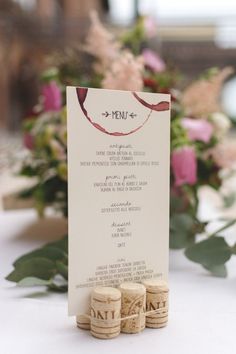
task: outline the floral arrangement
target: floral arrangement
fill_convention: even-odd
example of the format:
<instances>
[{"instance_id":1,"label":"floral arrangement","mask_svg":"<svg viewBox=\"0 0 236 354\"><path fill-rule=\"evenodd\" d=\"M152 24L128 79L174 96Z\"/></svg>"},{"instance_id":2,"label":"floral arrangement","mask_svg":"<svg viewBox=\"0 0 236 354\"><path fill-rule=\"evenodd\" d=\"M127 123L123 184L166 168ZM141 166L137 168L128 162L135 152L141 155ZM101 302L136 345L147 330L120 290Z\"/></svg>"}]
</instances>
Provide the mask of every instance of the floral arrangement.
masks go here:
<instances>
[{"instance_id":1,"label":"floral arrangement","mask_svg":"<svg viewBox=\"0 0 236 354\"><path fill-rule=\"evenodd\" d=\"M79 51L76 49L64 54L63 59L57 57L57 66L49 69L43 73L41 93L38 104L24 124L24 141L28 151L28 157L24 160L20 173L25 176L36 178L36 184L31 188L21 193L22 197L33 197L39 214L42 215L46 206L50 205L61 212L67 218L67 165L65 88L66 84L114 89L170 93L172 98L171 141L171 182L170 248L183 249L187 258L200 264L214 275L224 277L227 273L225 264L236 251L236 244L231 247L221 235L221 231L234 224L236 220L227 220L220 229L209 235L206 228L210 221L202 221L198 219L199 190L204 184L220 191L224 178L236 168L236 146L227 142L225 136L230 127L230 121L221 110L219 99L222 84L232 71L230 67L222 70L211 69L181 92L178 88L180 78L178 73L166 64L157 53L148 47L148 39L156 34L155 23L149 18L141 18L133 29L127 32L118 40L102 25L95 12L91 16L91 25L84 44ZM42 285L56 291L67 291L67 237L65 236L62 240L52 243L19 258L14 264L14 271L6 278L22 285ZM87 69L81 70L77 58L86 56Z\"/></svg>"}]
</instances>

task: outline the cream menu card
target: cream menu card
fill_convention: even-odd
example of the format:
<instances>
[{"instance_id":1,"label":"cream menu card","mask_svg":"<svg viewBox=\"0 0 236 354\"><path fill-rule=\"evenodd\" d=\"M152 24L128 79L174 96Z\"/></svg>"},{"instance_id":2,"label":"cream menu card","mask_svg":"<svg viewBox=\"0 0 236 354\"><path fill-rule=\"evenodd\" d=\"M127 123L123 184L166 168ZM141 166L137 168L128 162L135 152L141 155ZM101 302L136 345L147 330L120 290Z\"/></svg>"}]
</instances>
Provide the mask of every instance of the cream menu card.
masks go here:
<instances>
[{"instance_id":1,"label":"cream menu card","mask_svg":"<svg viewBox=\"0 0 236 354\"><path fill-rule=\"evenodd\" d=\"M168 271L169 207L169 159L170 137L170 95L162 94L86 88L67 87L68 147L68 182L69 204L69 315L75 315L86 312L88 306L91 289L95 286L115 286L124 281L132 281L139 282L145 279L160 277L166 279Z\"/></svg>"}]
</instances>

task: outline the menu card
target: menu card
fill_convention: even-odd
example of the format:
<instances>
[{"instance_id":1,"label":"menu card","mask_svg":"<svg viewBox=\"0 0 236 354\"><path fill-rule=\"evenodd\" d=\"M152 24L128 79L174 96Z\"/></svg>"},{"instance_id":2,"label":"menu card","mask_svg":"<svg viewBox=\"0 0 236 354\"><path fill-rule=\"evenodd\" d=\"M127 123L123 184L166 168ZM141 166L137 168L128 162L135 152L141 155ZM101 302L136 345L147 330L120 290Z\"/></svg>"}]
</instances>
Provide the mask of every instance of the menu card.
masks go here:
<instances>
[{"instance_id":1,"label":"menu card","mask_svg":"<svg viewBox=\"0 0 236 354\"><path fill-rule=\"evenodd\" d=\"M158 278L167 279L168 269L169 219L169 165L170 143L170 95L163 94L75 87L67 87L68 147L69 238L69 315L76 315L86 312L89 305L89 298L92 288L96 286L116 286L125 281L140 282L145 279Z\"/></svg>"}]
</instances>

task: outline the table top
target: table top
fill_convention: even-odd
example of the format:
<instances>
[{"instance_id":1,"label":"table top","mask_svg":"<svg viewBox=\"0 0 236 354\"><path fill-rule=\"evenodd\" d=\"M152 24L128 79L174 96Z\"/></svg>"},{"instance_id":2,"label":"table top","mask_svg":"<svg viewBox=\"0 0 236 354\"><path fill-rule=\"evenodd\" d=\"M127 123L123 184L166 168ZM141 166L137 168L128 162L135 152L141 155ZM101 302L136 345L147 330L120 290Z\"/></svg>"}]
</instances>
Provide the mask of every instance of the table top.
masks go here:
<instances>
[{"instance_id":1,"label":"table top","mask_svg":"<svg viewBox=\"0 0 236 354\"><path fill-rule=\"evenodd\" d=\"M67 294L48 294L40 288L19 288L12 283L8 282L3 278L12 270L12 263L19 256L55 238L64 233L66 226L62 220L48 219L39 222L34 210L0 212L0 243L1 255L0 280L1 284L0 293L0 312L1 316L0 327L1 338L0 343L0 352L4 354L51 354L55 353L98 354L132 354L156 353L167 354L231 354L235 343L236 317L236 259L231 259L228 264L229 274L227 279L211 277L198 265L190 262L183 256L181 251L170 252L170 298L169 323L167 327L160 329L145 329L142 333L130 335L123 334L112 340L101 340L93 338L88 331L77 329L75 325L75 318L67 316ZM47 233L50 228L54 231L50 233L50 239Z\"/></svg>"}]
</instances>

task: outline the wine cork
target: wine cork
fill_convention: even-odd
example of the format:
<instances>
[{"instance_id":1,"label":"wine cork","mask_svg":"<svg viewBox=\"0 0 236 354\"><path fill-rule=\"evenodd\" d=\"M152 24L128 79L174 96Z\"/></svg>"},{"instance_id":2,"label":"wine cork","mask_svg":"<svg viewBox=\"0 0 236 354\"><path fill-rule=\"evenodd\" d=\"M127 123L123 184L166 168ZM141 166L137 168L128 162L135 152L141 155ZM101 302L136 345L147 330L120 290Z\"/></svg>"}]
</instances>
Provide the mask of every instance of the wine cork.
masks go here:
<instances>
[{"instance_id":1,"label":"wine cork","mask_svg":"<svg viewBox=\"0 0 236 354\"><path fill-rule=\"evenodd\" d=\"M129 319L121 321L121 332L128 333L137 333L141 331L145 328L145 316L146 294L146 290L144 285L136 283L122 283L119 288L121 292L121 316L122 318L133 315L138 314L139 316Z\"/></svg>"},{"instance_id":2,"label":"wine cork","mask_svg":"<svg viewBox=\"0 0 236 354\"><path fill-rule=\"evenodd\" d=\"M82 315L77 315L76 318L77 327L81 329L90 330L90 318L88 316L81 314Z\"/></svg>"},{"instance_id":3,"label":"wine cork","mask_svg":"<svg viewBox=\"0 0 236 354\"><path fill-rule=\"evenodd\" d=\"M146 327L153 328L160 328L166 326L168 321L168 295L169 291L167 283L163 280L151 279L153 280L147 280L143 282L143 283L146 288L146 312L153 311L159 309L158 313L154 313L146 316Z\"/></svg>"},{"instance_id":4,"label":"wine cork","mask_svg":"<svg viewBox=\"0 0 236 354\"><path fill-rule=\"evenodd\" d=\"M103 339L108 339L116 337L120 334L120 321L121 299L121 292L117 289L110 287L98 287L93 289L91 296L91 334L95 337Z\"/></svg>"}]
</instances>

